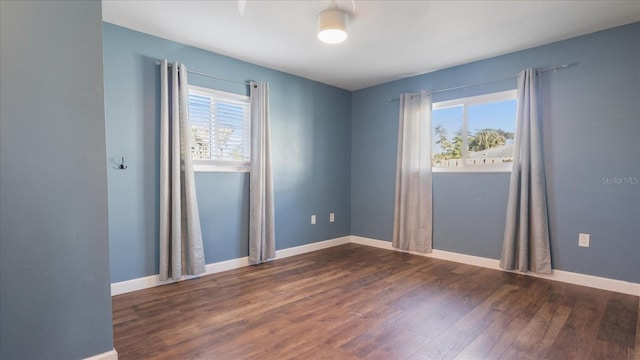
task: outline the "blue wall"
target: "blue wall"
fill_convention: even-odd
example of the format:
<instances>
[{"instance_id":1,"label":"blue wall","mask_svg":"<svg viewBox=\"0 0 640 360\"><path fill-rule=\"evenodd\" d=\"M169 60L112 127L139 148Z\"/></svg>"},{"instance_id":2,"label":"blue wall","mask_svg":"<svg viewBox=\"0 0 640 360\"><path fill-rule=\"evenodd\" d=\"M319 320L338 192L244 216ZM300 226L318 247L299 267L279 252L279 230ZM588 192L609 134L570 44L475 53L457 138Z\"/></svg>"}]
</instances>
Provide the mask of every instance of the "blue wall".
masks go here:
<instances>
[{"instance_id":1,"label":"blue wall","mask_svg":"<svg viewBox=\"0 0 640 360\"><path fill-rule=\"evenodd\" d=\"M106 23L103 26L109 198L109 219L112 283L157 274L158 180L158 73L154 60L164 58L184 62L192 69L236 80L270 81L273 138L277 249L282 249L351 234L390 241L392 233L398 103L387 101L403 92L445 88L514 76L523 68L579 62L576 67L543 76L545 154L548 179L553 265L558 269L640 283L640 184L606 184L606 179L640 176L639 161L640 116L636 102L640 96L638 23L511 54L368 88L353 93ZM470 174L438 173L434 175L434 245L436 249L497 259L500 255L509 173ZM248 218L248 173L198 173L196 177L207 264L247 256ZM515 88L515 79L435 95L434 102ZM190 83L246 95L244 86L191 75ZM591 233L591 248L577 247L578 232ZM125 156L130 169L117 171L113 167L120 156ZM318 225L309 225L309 215L318 213ZM337 223L328 224L328 212L336 212Z\"/></svg>"},{"instance_id":2,"label":"blue wall","mask_svg":"<svg viewBox=\"0 0 640 360\"><path fill-rule=\"evenodd\" d=\"M640 22L625 26L490 59L384 84L354 92L352 96L352 218L351 231L354 235L390 241L392 237L395 158L397 141L398 102L389 102L388 98L397 98L401 92L413 92L423 89L441 89L514 76L523 68L579 62L578 66L554 73L545 73L542 87L544 112L543 121L545 162L548 183L553 266L557 269L640 283L640 184L633 179L640 177L640 70ZM448 251L498 259L500 255L509 180L507 173L473 174L435 173L433 182L434 200L434 248ZM461 90L434 94L434 102L515 88L515 79ZM591 233L591 248L579 248L577 239L580 232ZM631 183L615 184L616 178L631 177Z\"/></svg>"},{"instance_id":3,"label":"blue wall","mask_svg":"<svg viewBox=\"0 0 640 360\"><path fill-rule=\"evenodd\" d=\"M0 359L81 359L113 350L108 250L107 191L103 90L101 12L101 1L66 2L60 1L34 2L0 1L0 218Z\"/></svg>"},{"instance_id":4,"label":"blue wall","mask_svg":"<svg viewBox=\"0 0 640 360\"><path fill-rule=\"evenodd\" d=\"M350 235L351 93L347 91L170 41L105 23L104 28L104 64L108 170L111 280L116 282L158 274L158 243L159 141L159 75L155 60L164 58L185 63L190 69L234 80L269 81L270 95L276 230L276 247L282 249ZM203 233L206 263L211 263L248 256L248 173L198 173L195 178ZM247 86L190 75L189 83L235 93L247 94ZM129 169L122 171L113 168L122 155ZM328 223L329 212L336 212L336 223ZM311 214L318 214L318 224L310 225Z\"/></svg>"}]
</instances>

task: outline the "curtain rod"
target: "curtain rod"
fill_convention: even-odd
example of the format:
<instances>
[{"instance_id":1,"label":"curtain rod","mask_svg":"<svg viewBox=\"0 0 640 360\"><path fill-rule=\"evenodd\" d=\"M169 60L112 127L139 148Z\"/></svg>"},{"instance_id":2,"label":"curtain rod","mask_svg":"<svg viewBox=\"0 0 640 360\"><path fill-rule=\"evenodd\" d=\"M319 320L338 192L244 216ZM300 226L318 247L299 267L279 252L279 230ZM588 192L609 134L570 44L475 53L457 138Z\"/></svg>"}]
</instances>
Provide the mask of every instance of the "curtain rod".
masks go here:
<instances>
[{"instance_id":1,"label":"curtain rod","mask_svg":"<svg viewBox=\"0 0 640 360\"><path fill-rule=\"evenodd\" d=\"M503 81L515 79L519 76L515 75L510 77L482 82L475 83L459 86L437 90L429 91L431 94L461 89L465 89L469 87L474 87L474 86L490 84ZM579 63L574 61L574 63L564 64L547 68L544 68L538 71L540 72L545 72L562 70L576 65ZM394 98L392 99L388 99L388 101L399 101L399 98Z\"/></svg>"},{"instance_id":2,"label":"curtain rod","mask_svg":"<svg viewBox=\"0 0 640 360\"><path fill-rule=\"evenodd\" d=\"M191 70L187 69L187 72L190 73L198 75L215 79L243 85L250 85L250 82L244 81L238 81L226 79L221 77L196 71ZM160 60L156 60L155 64L160 66L161 62ZM174 64L168 63L169 66L172 66Z\"/></svg>"}]
</instances>

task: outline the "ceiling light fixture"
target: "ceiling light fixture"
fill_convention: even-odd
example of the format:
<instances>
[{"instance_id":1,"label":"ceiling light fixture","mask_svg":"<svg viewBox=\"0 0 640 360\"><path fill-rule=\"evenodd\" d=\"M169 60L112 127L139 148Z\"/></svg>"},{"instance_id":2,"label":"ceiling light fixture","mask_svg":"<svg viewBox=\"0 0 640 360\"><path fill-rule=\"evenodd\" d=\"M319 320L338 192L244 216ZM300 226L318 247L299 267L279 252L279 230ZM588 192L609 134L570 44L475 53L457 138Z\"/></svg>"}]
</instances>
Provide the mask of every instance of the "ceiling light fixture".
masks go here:
<instances>
[{"instance_id":1,"label":"ceiling light fixture","mask_svg":"<svg viewBox=\"0 0 640 360\"><path fill-rule=\"evenodd\" d=\"M344 41L347 37L347 27L349 16L345 11L335 8L324 11L318 14L318 28L319 26L318 38L325 43L334 44Z\"/></svg>"}]
</instances>

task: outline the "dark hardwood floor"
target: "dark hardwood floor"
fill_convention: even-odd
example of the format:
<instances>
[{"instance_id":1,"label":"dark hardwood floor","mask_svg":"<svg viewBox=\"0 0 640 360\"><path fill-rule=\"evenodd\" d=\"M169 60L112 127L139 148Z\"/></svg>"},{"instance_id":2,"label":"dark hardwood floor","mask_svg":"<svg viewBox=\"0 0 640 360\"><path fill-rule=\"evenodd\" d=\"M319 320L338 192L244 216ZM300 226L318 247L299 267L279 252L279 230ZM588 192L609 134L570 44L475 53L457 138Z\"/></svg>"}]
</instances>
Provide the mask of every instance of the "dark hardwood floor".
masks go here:
<instances>
[{"instance_id":1,"label":"dark hardwood floor","mask_svg":"<svg viewBox=\"0 0 640 360\"><path fill-rule=\"evenodd\" d=\"M359 245L350 244L285 259L113 297L115 347L121 360L138 359L472 359L640 359L640 329L638 297L557 282Z\"/></svg>"}]
</instances>

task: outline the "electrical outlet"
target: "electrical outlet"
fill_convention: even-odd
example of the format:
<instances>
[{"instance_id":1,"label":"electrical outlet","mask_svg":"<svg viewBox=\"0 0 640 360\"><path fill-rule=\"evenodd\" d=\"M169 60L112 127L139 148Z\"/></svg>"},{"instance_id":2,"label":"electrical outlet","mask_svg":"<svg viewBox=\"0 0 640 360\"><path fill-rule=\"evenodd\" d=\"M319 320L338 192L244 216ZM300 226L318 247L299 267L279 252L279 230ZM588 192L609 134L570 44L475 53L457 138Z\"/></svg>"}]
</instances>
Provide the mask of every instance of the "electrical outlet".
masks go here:
<instances>
[{"instance_id":1,"label":"electrical outlet","mask_svg":"<svg viewBox=\"0 0 640 360\"><path fill-rule=\"evenodd\" d=\"M590 234L583 233L579 233L579 241L578 245L581 247L589 247L590 245Z\"/></svg>"},{"instance_id":2,"label":"electrical outlet","mask_svg":"<svg viewBox=\"0 0 640 360\"><path fill-rule=\"evenodd\" d=\"M311 215L311 224L316 224L316 215L314 214L315 215Z\"/></svg>"},{"instance_id":3,"label":"electrical outlet","mask_svg":"<svg viewBox=\"0 0 640 360\"><path fill-rule=\"evenodd\" d=\"M329 216L329 220L331 223L335 222L335 215L334 213L330 213Z\"/></svg>"}]
</instances>

